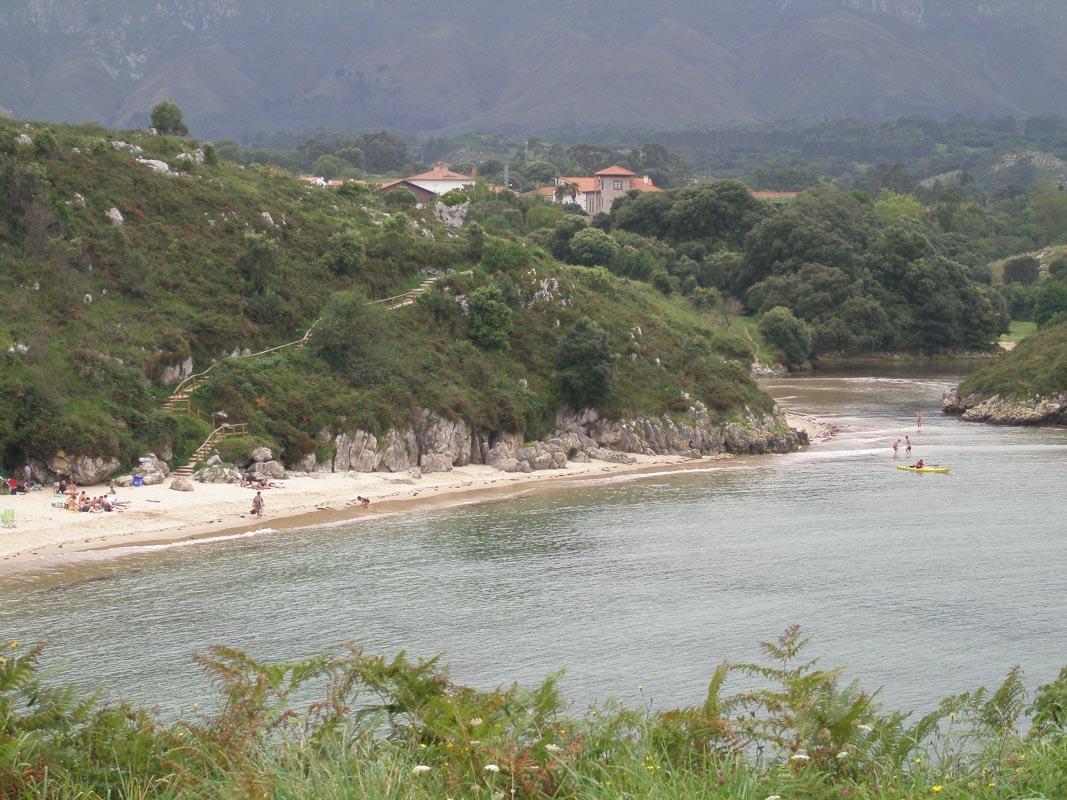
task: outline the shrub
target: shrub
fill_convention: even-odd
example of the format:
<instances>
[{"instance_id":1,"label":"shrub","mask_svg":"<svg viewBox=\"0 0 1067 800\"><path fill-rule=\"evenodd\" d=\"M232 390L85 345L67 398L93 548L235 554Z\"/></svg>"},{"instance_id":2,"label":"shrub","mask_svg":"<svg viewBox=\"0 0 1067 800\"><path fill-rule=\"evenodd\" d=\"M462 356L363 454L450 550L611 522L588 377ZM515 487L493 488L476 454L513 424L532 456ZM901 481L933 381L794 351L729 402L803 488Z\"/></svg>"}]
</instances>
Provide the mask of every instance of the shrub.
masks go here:
<instances>
[{"instance_id":1,"label":"shrub","mask_svg":"<svg viewBox=\"0 0 1067 800\"><path fill-rule=\"evenodd\" d=\"M183 120L183 115L181 110L175 103L164 101L156 105L151 112L151 124L160 134L182 136L188 135L188 129Z\"/></svg>"},{"instance_id":2,"label":"shrub","mask_svg":"<svg viewBox=\"0 0 1067 800\"><path fill-rule=\"evenodd\" d=\"M481 260L481 266L492 274L500 272L511 272L516 271L525 265L527 260L527 255L522 245L516 242L510 242L502 240L494 240L484 245Z\"/></svg>"},{"instance_id":3,"label":"shrub","mask_svg":"<svg viewBox=\"0 0 1067 800\"><path fill-rule=\"evenodd\" d=\"M1040 263L1036 258L1029 256L1020 256L1008 260L1004 266L1004 283L1018 283L1026 285L1031 285L1037 282L1040 274Z\"/></svg>"},{"instance_id":4,"label":"shrub","mask_svg":"<svg viewBox=\"0 0 1067 800\"><path fill-rule=\"evenodd\" d=\"M1056 282L1048 285L1041 289L1037 296L1034 312L1034 321L1043 326L1059 314L1067 311L1067 283Z\"/></svg>"},{"instance_id":5,"label":"shrub","mask_svg":"<svg viewBox=\"0 0 1067 800\"><path fill-rule=\"evenodd\" d=\"M605 266L613 263L619 252L619 246L611 236L598 228L588 227L575 232L569 243L571 259L575 263L587 266Z\"/></svg>"},{"instance_id":6,"label":"shrub","mask_svg":"<svg viewBox=\"0 0 1067 800\"><path fill-rule=\"evenodd\" d=\"M764 314L758 324L758 331L768 343L780 351L789 367L799 366L807 362L812 350L812 331L806 323L796 318L789 309L777 306Z\"/></svg>"},{"instance_id":7,"label":"shrub","mask_svg":"<svg viewBox=\"0 0 1067 800\"><path fill-rule=\"evenodd\" d=\"M1067 280L1067 256L1060 256L1055 258L1049 263L1048 270L1050 277L1057 280Z\"/></svg>"},{"instance_id":8,"label":"shrub","mask_svg":"<svg viewBox=\"0 0 1067 800\"><path fill-rule=\"evenodd\" d=\"M575 409L597 406L607 398L611 391L614 375L614 362L608 334L589 321L583 319L576 323L561 340L557 358L557 364L562 392L567 402Z\"/></svg>"},{"instance_id":9,"label":"shrub","mask_svg":"<svg viewBox=\"0 0 1067 800\"><path fill-rule=\"evenodd\" d=\"M395 189L385 193L384 202L386 206L397 208L411 208L417 205L418 201L415 195L410 191L406 189Z\"/></svg>"},{"instance_id":10,"label":"shrub","mask_svg":"<svg viewBox=\"0 0 1067 800\"><path fill-rule=\"evenodd\" d=\"M333 273L339 275L354 275L360 272L366 263L366 254L362 235L353 227L349 226L330 237L325 256L326 262Z\"/></svg>"},{"instance_id":11,"label":"shrub","mask_svg":"<svg viewBox=\"0 0 1067 800\"><path fill-rule=\"evenodd\" d=\"M740 335L733 333L723 333L714 337L711 342L712 349L725 358L738 360L746 364L751 364L754 358L753 344Z\"/></svg>"},{"instance_id":12,"label":"shrub","mask_svg":"<svg viewBox=\"0 0 1067 800\"><path fill-rule=\"evenodd\" d=\"M468 299L471 341L486 349L497 349L506 347L512 324L512 311L502 299L502 293L497 286L483 286L472 292Z\"/></svg>"}]
</instances>

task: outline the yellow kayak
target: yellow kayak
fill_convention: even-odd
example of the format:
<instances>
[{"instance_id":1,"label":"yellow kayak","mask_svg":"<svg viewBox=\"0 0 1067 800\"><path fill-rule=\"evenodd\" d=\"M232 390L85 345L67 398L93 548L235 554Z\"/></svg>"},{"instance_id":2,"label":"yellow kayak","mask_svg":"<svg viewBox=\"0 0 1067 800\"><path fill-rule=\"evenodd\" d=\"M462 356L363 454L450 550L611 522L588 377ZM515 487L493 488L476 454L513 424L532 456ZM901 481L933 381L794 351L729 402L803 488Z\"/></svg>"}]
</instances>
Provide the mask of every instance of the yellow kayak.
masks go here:
<instances>
[{"instance_id":1,"label":"yellow kayak","mask_svg":"<svg viewBox=\"0 0 1067 800\"><path fill-rule=\"evenodd\" d=\"M896 468L898 470L916 473L935 473L946 474L950 473L951 468L942 466L938 466L932 465L919 468L911 466L897 465Z\"/></svg>"}]
</instances>

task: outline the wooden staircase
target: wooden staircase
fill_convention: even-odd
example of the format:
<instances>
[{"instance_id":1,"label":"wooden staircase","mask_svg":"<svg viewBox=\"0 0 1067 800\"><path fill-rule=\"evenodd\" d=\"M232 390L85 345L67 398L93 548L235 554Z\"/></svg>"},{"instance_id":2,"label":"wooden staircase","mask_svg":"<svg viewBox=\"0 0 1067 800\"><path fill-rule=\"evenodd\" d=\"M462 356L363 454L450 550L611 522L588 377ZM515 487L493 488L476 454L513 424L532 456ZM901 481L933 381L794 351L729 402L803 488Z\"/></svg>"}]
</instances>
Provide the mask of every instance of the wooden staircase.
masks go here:
<instances>
[{"instance_id":1,"label":"wooden staircase","mask_svg":"<svg viewBox=\"0 0 1067 800\"><path fill-rule=\"evenodd\" d=\"M191 456L188 463L176 469L172 474L178 477L191 477L195 471L196 465L208 457L219 440L248 434L248 423L237 423L235 424L224 424L217 427Z\"/></svg>"}]
</instances>

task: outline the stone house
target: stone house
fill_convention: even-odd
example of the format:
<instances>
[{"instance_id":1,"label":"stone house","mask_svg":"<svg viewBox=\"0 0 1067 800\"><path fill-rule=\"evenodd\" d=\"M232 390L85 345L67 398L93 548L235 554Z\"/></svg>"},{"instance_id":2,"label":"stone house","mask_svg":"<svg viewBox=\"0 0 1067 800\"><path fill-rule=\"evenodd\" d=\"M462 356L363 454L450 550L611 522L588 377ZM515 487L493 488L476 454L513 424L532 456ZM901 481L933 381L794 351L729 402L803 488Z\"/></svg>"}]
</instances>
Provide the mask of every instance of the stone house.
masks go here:
<instances>
[{"instance_id":1,"label":"stone house","mask_svg":"<svg viewBox=\"0 0 1067 800\"><path fill-rule=\"evenodd\" d=\"M566 176L557 178L554 186L543 187L537 190L537 194L553 202L578 204L590 217L600 212L609 213L616 199L634 190L642 192L661 192L662 190L654 184L649 176L638 176L633 172L621 166L614 165L596 172L592 177Z\"/></svg>"}]
</instances>

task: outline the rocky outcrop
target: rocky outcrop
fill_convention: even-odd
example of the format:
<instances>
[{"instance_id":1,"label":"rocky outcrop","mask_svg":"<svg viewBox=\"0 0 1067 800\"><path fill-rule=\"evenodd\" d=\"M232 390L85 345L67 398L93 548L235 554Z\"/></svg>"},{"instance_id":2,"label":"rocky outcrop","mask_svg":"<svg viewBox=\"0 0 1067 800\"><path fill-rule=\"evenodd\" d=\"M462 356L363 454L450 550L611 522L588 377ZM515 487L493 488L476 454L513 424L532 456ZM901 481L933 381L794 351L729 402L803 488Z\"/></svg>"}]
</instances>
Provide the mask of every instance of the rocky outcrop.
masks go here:
<instances>
[{"instance_id":1,"label":"rocky outcrop","mask_svg":"<svg viewBox=\"0 0 1067 800\"><path fill-rule=\"evenodd\" d=\"M254 478L284 479L286 476L286 471L283 465L277 461L271 460L269 461L258 461L253 464L248 472L248 476Z\"/></svg>"},{"instance_id":2,"label":"rocky outcrop","mask_svg":"<svg viewBox=\"0 0 1067 800\"><path fill-rule=\"evenodd\" d=\"M263 446L252 448L251 455L252 463L259 463L271 461L273 460L273 454L270 448Z\"/></svg>"},{"instance_id":3,"label":"rocky outcrop","mask_svg":"<svg viewBox=\"0 0 1067 800\"><path fill-rule=\"evenodd\" d=\"M162 484L170 472L168 465L153 452L138 459L138 464L129 474L116 479L115 483L121 487L128 487L133 485L135 475L140 476L142 485L155 485Z\"/></svg>"},{"instance_id":4,"label":"rocky outcrop","mask_svg":"<svg viewBox=\"0 0 1067 800\"><path fill-rule=\"evenodd\" d=\"M193 483L187 478L181 477L177 477L172 480L169 488L172 490L184 492L189 492L194 491Z\"/></svg>"},{"instance_id":5,"label":"rocky outcrop","mask_svg":"<svg viewBox=\"0 0 1067 800\"><path fill-rule=\"evenodd\" d=\"M807 435L790 428L781 414L763 415L750 414L726 423L712 420L705 405L698 401L691 401L686 413L678 415L646 416L620 420L605 420L594 410L588 409L578 412L563 410L557 417L557 431L561 434L573 433L579 436L580 450L595 459L612 460L606 457L612 452L687 456L695 458L724 452L739 453L779 453L790 452L807 443Z\"/></svg>"},{"instance_id":6,"label":"rocky outcrop","mask_svg":"<svg viewBox=\"0 0 1067 800\"><path fill-rule=\"evenodd\" d=\"M48 461L47 465L50 472L57 475L69 475L76 484L83 486L95 485L103 482L118 472L120 465L119 461L113 457L96 457L84 455L68 456L62 450Z\"/></svg>"},{"instance_id":7,"label":"rocky outcrop","mask_svg":"<svg viewBox=\"0 0 1067 800\"><path fill-rule=\"evenodd\" d=\"M137 162L160 174L166 174L170 173L170 168L167 163L157 159L137 158Z\"/></svg>"},{"instance_id":8,"label":"rocky outcrop","mask_svg":"<svg viewBox=\"0 0 1067 800\"><path fill-rule=\"evenodd\" d=\"M377 467L377 471L401 472L417 466L417 440L413 430L409 429L402 433L394 429L390 429L385 436L380 444L380 457Z\"/></svg>"},{"instance_id":9,"label":"rocky outcrop","mask_svg":"<svg viewBox=\"0 0 1067 800\"><path fill-rule=\"evenodd\" d=\"M434 215L443 225L453 228L462 228L470 208L470 201L465 201L454 206L449 206L442 202L437 201L434 206Z\"/></svg>"},{"instance_id":10,"label":"rocky outcrop","mask_svg":"<svg viewBox=\"0 0 1067 800\"><path fill-rule=\"evenodd\" d=\"M998 395L984 396L973 394L961 397L958 387L945 392L942 403L943 413L958 415L965 421L1009 425L1067 425L1067 394L1059 394L1051 397L1035 396L1027 398L1017 398Z\"/></svg>"},{"instance_id":11,"label":"rocky outcrop","mask_svg":"<svg viewBox=\"0 0 1067 800\"><path fill-rule=\"evenodd\" d=\"M193 370L193 360L191 356L176 364L164 366L159 382L166 386L172 386L176 385L190 376Z\"/></svg>"},{"instance_id":12,"label":"rocky outcrop","mask_svg":"<svg viewBox=\"0 0 1067 800\"><path fill-rule=\"evenodd\" d=\"M453 470L453 459L451 454L424 453L420 458L420 465L421 473L427 474L437 472L447 472Z\"/></svg>"},{"instance_id":13,"label":"rocky outcrop","mask_svg":"<svg viewBox=\"0 0 1067 800\"><path fill-rule=\"evenodd\" d=\"M124 218L121 212L116 207L112 207L105 213L105 217L110 221L113 226L122 226L124 223Z\"/></svg>"},{"instance_id":14,"label":"rocky outcrop","mask_svg":"<svg viewBox=\"0 0 1067 800\"><path fill-rule=\"evenodd\" d=\"M420 455L447 455L451 457L451 466L464 466L471 463L472 437L470 429L463 420L448 420L428 411L424 411L420 414L416 427L416 438Z\"/></svg>"}]
</instances>

